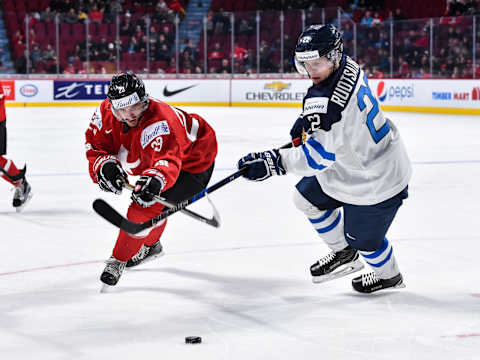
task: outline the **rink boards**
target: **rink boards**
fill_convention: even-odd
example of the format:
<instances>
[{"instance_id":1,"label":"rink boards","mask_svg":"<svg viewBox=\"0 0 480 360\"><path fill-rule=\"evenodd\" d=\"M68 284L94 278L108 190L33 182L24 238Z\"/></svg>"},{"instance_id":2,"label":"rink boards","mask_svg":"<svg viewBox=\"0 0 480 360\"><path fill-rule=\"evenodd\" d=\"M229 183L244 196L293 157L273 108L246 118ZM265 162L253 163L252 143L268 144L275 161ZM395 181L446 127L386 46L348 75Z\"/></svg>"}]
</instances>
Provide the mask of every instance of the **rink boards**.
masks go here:
<instances>
[{"instance_id":1,"label":"rink boards","mask_svg":"<svg viewBox=\"0 0 480 360\"><path fill-rule=\"evenodd\" d=\"M300 107L304 96L311 83L309 79L287 78L227 78L205 79L188 78L176 79L151 79L145 78L147 92L153 97L174 105L182 106L225 106ZM369 86L383 110L392 111L460 114L480 114L480 80L412 79L370 79ZM108 88L109 78L95 79L63 79L7 79L1 80L8 106L91 106L97 104L105 98Z\"/></svg>"}]
</instances>

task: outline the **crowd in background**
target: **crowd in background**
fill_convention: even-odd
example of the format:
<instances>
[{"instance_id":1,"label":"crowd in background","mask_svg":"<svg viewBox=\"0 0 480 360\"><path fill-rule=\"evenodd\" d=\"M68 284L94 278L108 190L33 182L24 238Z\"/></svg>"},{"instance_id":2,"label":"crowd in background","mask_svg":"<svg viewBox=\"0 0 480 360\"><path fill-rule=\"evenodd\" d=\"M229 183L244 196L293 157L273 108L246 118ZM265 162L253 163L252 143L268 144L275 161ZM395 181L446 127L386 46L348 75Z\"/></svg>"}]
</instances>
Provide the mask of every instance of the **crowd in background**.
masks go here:
<instances>
[{"instance_id":1,"label":"crowd in background","mask_svg":"<svg viewBox=\"0 0 480 360\"><path fill-rule=\"evenodd\" d=\"M123 71L129 67L138 72L198 74L228 74L232 72L244 74L255 74L258 66L260 73L295 72L292 55L298 33L285 32L283 36L283 58L281 51L282 44L280 36L266 36L272 24L262 25L257 49L255 16L239 16L235 21L235 41L231 51L230 40L231 29L229 13L208 11L206 15L207 45L205 54L203 38L196 42L191 39L181 39L177 61L175 57L175 17L185 18L185 1L152 0L134 1L126 7L125 0L104 1L100 0L52 0L45 9L30 14L28 39L29 49L24 31L19 29L11 36L12 50L16 71L20 73L33 73L105 73L115 72L119 63ZM384 0L352 0L343 2L345 7L341 25L347 54L354 56L370 77L428 78L433 77L468 78L473 76L472 54L473 40L471 17L465 15L476 14L479 8L478 1L446 0L443 18L436 18L434 26L433 54L430 54L430 19L409 20L409 16L400 8L384 10ZM84 24L87 16L93 27L89 40L74 44L58 59L56 44L38 37L36 24L52 24L57 20L63 24ZM326 5L328 1L301 0L297 1L260 0L256 2L259 10L284 10L307 9L305 24L319 22L314 16L317 7ZM102 29L105 24L112 24L109 34L102 34L95 26ZM116 38L116 20L120 18L118 31L120 39ZM393 45L389 34L393 23ZM475 76L480 75L480 70L475 69ZM357 25L355 35L353 27L354 21ZM202 0L189 0L201 4ZM357 46L354 54L354 40ZM479 30L476 38L480 39Z\"/></svg>"}]
</instances>

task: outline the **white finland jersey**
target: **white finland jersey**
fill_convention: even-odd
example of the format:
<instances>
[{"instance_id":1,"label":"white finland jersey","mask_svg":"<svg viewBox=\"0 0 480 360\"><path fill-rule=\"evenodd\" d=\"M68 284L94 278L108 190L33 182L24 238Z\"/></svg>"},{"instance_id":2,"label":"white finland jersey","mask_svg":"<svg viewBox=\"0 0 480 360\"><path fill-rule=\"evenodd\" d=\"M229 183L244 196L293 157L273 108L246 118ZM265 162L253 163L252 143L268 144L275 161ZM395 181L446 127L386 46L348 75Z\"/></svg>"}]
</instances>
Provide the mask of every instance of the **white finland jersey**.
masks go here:
<instances>
[{"instance_id":1,"label":"white finland jersey","mask_svg":"<svg viewBox=\"0 0 480 360\"><path fill-rule=\"evenodd\" d=\"M384 201L398 193L406 187L411 176L411 164L397 128L392 121L386 118L380 109L377 100L369 88L367 78L355 62L348 57L344 57L341 67L333 79L329 78L330 84L312 86L305 97L302 116L318 116L323 124L301 147L280 150L283 164L288 172L304 176L316 176L324 192L333 198L345 203L357 205L371 205Z\"/></svg>"}]
</instances>

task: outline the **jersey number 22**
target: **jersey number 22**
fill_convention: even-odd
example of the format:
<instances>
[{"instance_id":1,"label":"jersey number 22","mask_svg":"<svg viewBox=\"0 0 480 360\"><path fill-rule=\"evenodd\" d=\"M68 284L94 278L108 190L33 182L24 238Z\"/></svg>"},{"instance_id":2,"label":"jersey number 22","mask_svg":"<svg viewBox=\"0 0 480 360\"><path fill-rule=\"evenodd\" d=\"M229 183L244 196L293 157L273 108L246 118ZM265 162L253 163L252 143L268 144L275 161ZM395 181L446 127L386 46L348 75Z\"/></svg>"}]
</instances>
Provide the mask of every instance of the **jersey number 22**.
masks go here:
<instances>
[{"instance_id":1,"label":"jersey number 22","mask_svg":"<svg viewBox=\"0 0 480 360\"><path fill-rule=\"evenodd\" d=\"M367 107L364 99L366 95L368 97L372 105L372 107L368 113L367 116L366 124L373 139L377 143L381 141L390 130L387 120L378 130L375 127L374 120L379 112L379 107L378 102L375 97L372 93L370 88L368 82L366 75L364 75L364 81L365 85L361 85L357 94L357 103L361 112Z\"/></svg>"}]
</instances>

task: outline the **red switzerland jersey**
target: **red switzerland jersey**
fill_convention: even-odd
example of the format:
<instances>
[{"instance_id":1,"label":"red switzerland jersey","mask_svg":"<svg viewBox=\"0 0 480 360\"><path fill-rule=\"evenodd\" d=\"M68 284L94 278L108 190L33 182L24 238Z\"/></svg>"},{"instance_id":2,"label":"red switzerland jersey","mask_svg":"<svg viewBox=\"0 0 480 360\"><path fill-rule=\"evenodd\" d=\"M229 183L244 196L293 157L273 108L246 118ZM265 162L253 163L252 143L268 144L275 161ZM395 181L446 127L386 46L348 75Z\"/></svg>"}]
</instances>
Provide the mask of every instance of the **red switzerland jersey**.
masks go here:
<instances>
[{"instance_id":1,"label":"red switzerland jersey","mask_svg":"<svg viewBox=\"0 0 480 360\"><path fill-rule=\"evenodd\" d=\"M215 132L203 118L196 114L191 114L160 101L150 98L148 108L143 114L137 126L124 131L124 124L116 118L112 112L109 100L105 99L96 110L86 133L86 153L89 164L90 177L97 183L96 174L104 162L112 159L120 162L129 175L151 175L162 181L162 191L169 189L175 184L181 170L193 173L199 173L208 169L213 163L217 153L217 144Z\"/></svg>"}]
</instances>

